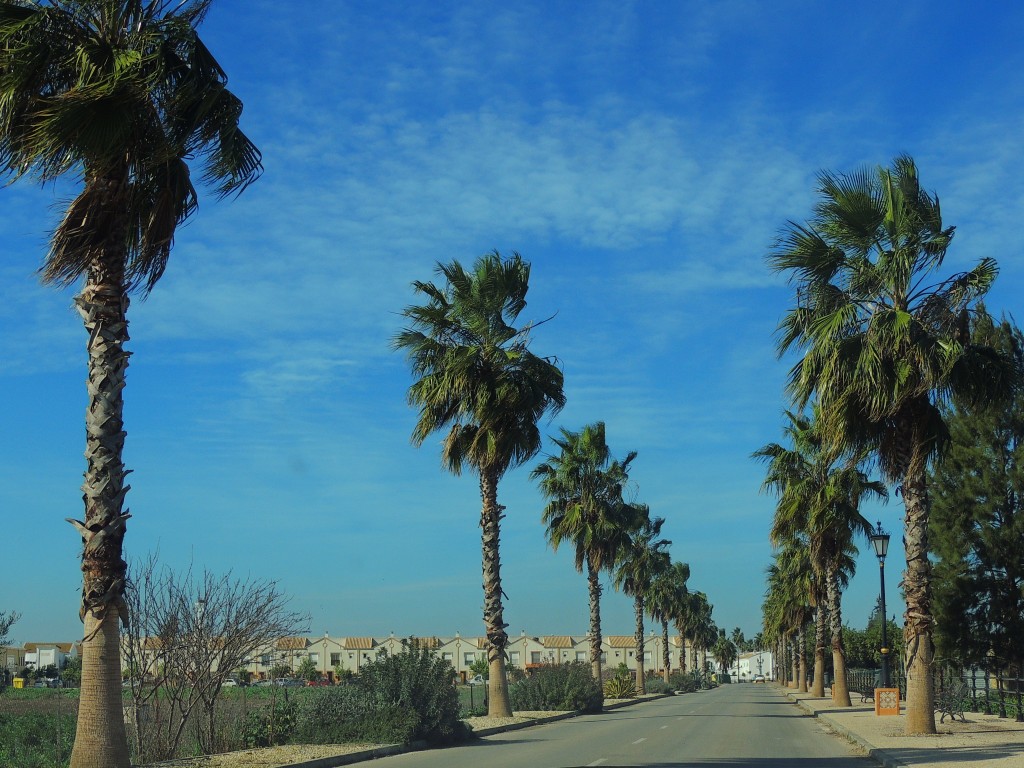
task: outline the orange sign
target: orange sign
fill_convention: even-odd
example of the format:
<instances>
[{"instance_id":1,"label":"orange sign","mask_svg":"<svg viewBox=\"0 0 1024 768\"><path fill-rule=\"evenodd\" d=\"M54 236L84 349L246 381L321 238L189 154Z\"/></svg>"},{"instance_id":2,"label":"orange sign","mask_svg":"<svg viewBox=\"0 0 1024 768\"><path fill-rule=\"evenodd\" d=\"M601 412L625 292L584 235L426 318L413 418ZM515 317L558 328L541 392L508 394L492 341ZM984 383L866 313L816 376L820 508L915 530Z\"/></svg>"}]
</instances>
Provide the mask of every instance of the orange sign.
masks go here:
<instances>
[{"instance_id":1,"label":"orange sign","mask_svg":"<svg viewBox=\"0 0 1024 768\"><path fill-rule=\"evenodd\" d=\"M875 714L880 716L883 715L900 715L900 697L898 688L875 688Z\"/></svg>"}]
</instances>

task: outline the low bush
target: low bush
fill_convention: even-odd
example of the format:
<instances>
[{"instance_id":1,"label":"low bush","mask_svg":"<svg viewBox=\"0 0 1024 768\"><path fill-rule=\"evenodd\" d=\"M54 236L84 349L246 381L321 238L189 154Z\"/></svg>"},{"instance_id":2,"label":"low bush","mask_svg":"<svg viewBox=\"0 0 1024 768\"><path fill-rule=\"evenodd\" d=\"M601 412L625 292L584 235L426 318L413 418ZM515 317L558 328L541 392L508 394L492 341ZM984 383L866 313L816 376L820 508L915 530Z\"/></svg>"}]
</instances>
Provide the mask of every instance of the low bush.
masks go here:
<instances>
[{"instance_id":1,"label":"low bush","mask_svg":"<svg viewBox=\"0 0 1024 768\"><path fill-rule=\"evenodd\" d=\"M0 713L0 764L6 768L40 768L66 765L74 742L76 720L74 714L60 714L24 713L15 715Z\"/></svg>"},{"instance_id":2,"label":"low bush","mask_svg":"<svg viewBox=\"0 0 1024 768\"><path fill-rule=\"evenodd\" d=\"M635 680L630 676L617 675L617 676L606 681L604 685L604 697L612 699L623 699L634 698L636 695Z\"/></svg>"},{"instance_id":3,"label":"low bush","mask_svg":"<svg viewBox=\"0 0 1024 768\"><path fill-rule=\"evenodd\" d=\"M310 690L297 705L293 742L313 744L342 743L360 739L357 726L372 712L372 702L362 686L350 682L341 685Z\"/></svg>"},{"instance_id":4,"label":"low bush","mask_svg":"<svg viewBox=\"0 0 1024 768\"><path fill-rule=\"evenodd\" d=\"M671 686L677 691L681 693L687 693L696 691L699 686L695 677L692 673L678 671L671 674L669 681Z\"/></svg>"},{"instance_id":5,"label":"low bush","mask_svg":"<svg viewBox=\"0 0 1024 768\"><path fill-rule=\"evenodd\" d=\"M428 649L409 643L397 654L381 658L362 668L358 683L370 702L374 729L392 730L403 733L402 743L419 739L434 743L443 743L461 740L468 736L468 730L460 718L460 703L454 681L455 671L449 662L433 656ZM408 712L415 715L414 723Z\"/></svg>"},{"instance_id":6,"label":"low bush","mask_svg":"<svg viewBox=\"0 0 1024 768\"><path fill-rule=\"evenodd\" d=\"M296 723L296 702L286 694L280 698L273 698L269 706L248 712L241 720L239 726L240 731L239 738L246 747L251 748L275 746L286 743L293 735Z\"/></svg>"},{"instance_id":7,"label":"low bush","mask_svg":"<svg viewBox=\"0 0 1024 768\"><path fill-rule=\"evenodd\" d=\"M535 670L532 675L510 686L510 697L513 710L524 711L567 711L600 712L603 704L602 690L591 673L590 665L579 661L555 665L546 665Z\"/></svg>"},{"instance_id":8,"label":"low bush","mask_svg":"<svg viewBox=\"0 0 1024 768\"><path fill-rule=\"evenodd\" d=\"M661 678L656 677L645 680L645 689L648 694L666 694L675 692L675 687L670 683Z\"/></svg>"}]
</instances>

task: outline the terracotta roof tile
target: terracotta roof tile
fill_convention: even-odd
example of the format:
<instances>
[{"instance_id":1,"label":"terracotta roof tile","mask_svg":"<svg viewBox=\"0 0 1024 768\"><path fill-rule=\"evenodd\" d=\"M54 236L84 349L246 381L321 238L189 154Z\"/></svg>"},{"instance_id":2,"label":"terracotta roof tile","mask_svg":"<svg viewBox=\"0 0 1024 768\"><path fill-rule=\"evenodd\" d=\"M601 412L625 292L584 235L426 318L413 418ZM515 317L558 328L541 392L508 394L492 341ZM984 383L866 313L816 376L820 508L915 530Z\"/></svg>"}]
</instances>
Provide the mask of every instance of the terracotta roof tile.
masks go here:
<instances>
[{"instance_id":1,"label":"terracotta roof tile","mask_svg":"<svg viewBox=\"0 0 1024 768\"><path fill-rule=\"evenodd\" d=\"M545 636L543 639L543 645L547 648L553 648L566 649L574 647L574 643L572 637L568 636Z\"/></svg>"},{"instance_id":2,"label":"terracotta roof tile","mask_svg":"<svg viewBox=\"0 0 1024 768\"><path fill-rule=\"evenodd\" d=\"M375 640L371 637L357 637L353 638L345 638L343 643L345 648L349 650L370 650L374 648L376 644Z\"/></svg>"}]
</instances>

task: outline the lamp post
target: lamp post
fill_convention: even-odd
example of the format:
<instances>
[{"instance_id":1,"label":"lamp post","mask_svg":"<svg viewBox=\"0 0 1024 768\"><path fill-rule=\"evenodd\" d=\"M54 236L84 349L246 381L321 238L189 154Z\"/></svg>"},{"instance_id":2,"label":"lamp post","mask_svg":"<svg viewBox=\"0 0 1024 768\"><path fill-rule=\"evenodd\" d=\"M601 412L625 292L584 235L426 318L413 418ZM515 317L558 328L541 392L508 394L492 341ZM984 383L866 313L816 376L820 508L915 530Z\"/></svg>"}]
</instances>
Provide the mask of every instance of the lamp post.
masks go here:
<instances>
[{"instance_id":1,"label":"lamp post","mask_svg":"<svg viewBox=\"0 0 1024 768\"><path fill-rule=\"evenodd\" d=\"M889 651L886 634L887 628L887 619L885 599L884 564L889 542L890 535L883 531L879 520L876 528L870 535L870 539L880 563L880 586L881 618L882 622L880 687L885 688L889 687L888 655Z\"/></svg>"}]
</instances>

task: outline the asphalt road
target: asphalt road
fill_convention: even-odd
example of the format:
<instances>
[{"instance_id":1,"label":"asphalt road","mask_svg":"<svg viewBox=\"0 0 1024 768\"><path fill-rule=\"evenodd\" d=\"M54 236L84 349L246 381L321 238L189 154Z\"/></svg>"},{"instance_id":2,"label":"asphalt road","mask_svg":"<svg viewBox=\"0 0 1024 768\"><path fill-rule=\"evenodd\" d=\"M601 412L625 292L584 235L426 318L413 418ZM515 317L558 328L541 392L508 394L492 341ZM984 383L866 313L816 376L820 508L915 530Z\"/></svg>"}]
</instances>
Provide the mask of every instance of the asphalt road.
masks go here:
<instances>
[{"instance_id":1,"label":"asphalt road","mask_svg":"<svg viewBox=\"0 0 1024 768\"><path fill-rule=\"evenodd\" d=\"M692 766L714 766L718 768L874 768L875 762L857 753L849 743L825 731L815 719L803 715L793 704L766 686L750 684L726 685L714 690L656 700L597 715L590 715L491 736L465 746L398 755L373 762L381 768L556 768L648 766L662 768L682 768Z\"/></svg>"}]
</instances>

